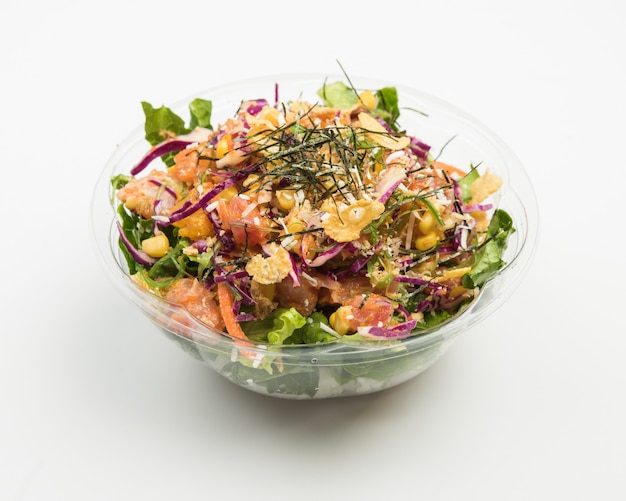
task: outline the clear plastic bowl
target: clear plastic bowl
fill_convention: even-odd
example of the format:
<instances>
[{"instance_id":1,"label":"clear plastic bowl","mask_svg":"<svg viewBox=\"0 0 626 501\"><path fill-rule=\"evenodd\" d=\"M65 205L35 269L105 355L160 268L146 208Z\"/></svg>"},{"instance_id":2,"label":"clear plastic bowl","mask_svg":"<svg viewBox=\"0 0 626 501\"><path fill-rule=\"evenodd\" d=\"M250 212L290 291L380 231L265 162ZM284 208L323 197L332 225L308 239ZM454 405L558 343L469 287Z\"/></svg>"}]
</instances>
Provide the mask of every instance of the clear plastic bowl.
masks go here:
<instances>
[{"instance_id":1,"label":"clear plastic bowl","mask_svg":"<svg viewBox=\"0 0 626 501\"><path fill-rule=\"evenodd\" d=\"M113 196L110 179L117 174L127 173L149 148L141 125L122 142L107 162L96 185L91 208L92 233L98 258L105 272L115 285L169 337L188 353L234 383L255 392L282 398L305 399L349 396L370 393L390 388L417 376L438 360L457 336L468 331L499 308L516 290L531 264L538 236L538 208L532 184L519 160L500 138L479 122L458 108L431 95L395 84L374 79L352 77L351 81L357 89L376 89L394 85L398 90L402 128L432 146L433 155L442 150L439 160L456 166L483 165L503 178L503 185L494 202L512 216L516 231L510 238L505 256L506 266L483 289L471 306L452 320L431 331L398 341L366 341L352 342L347 338L326 344L274 346L251 342L244 345L196 320L181 308L138 287L128 276L125 260L118 247L118 234L115 224L117 204ZM188 120L188 103L197 96L213 101L213 124L221 123L233 114L243 99L265 98L273 103L277 83L281 101L303 97L317 102L317 91L325 81L347 80L343 75L289 75L285 74L241 81L200 92L169 107Z\"/></svg>"}]
</instances>

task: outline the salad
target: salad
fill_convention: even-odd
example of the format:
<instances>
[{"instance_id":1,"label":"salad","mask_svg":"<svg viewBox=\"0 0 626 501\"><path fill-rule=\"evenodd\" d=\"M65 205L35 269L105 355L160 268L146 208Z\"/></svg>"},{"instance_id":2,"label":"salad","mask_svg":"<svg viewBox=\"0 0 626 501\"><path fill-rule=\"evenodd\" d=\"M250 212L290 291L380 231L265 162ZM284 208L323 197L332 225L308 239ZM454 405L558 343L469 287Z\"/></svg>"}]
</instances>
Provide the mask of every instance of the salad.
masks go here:
<instances>
[{"instance_id":1,"label":"salad","mask_svg":"<svg viewBox=\"0 0 626 501\"><path fill-rule=\"evenodd\" d=\"M189 103L189 123L168 108L143 102L146 139L152 147L128 172L111 179L117 204L119 240L132 279L149 292L180 305L205 326L235 339L274 345L305 345L349 339L396 340L425 333L458 315L476 299L482 287L504 266L503 255L510 234L515 230L510 215L492 202L503 180L478 165L455 166L440 162L427 143L402 128L397 90L393 87L359 90L341 81L321 83L316 100L280 100L278 84L273 101L245 97L230 118L219 124L212 124L212 101L198 98Z\"/></svg>"}]
</instances>

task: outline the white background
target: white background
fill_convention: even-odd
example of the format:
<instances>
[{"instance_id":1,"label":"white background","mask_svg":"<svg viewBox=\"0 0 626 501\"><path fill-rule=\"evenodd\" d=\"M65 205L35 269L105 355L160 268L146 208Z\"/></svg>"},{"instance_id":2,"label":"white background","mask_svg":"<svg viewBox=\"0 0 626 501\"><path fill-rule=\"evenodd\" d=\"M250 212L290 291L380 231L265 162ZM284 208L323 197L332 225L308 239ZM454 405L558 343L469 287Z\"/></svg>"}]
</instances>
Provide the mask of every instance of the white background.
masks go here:
<instances>
[{"instance_id":1,"label":"white background","mask_svg":"<svg viewBox=\"0 0 626 501\"><path fill-rule=\"evenodd\" d=\"M2 2L0 9L0 173L2 312L0 343L0 500L21 500L325 499L524 500L626 500L626 351L624 233L626 78L625 4L619 0L573 1L339 1L295 2L127 1L86 2L59 0L52 2ZM272 73L299 72L337 73L337 59L354 75L372 76L418 88L458 105L497 132L520 157L535 185L541 209L541 237L533 267L514 296L494 315L461 337L435 366L402 386L369 396L311 402L282 401L237 388L184 353L162 335L113 288L96 261L89 235L89 204L98 173L119 142L142 121L141 100L163 105L228 81Z\"/></svg>"}]
</instances>

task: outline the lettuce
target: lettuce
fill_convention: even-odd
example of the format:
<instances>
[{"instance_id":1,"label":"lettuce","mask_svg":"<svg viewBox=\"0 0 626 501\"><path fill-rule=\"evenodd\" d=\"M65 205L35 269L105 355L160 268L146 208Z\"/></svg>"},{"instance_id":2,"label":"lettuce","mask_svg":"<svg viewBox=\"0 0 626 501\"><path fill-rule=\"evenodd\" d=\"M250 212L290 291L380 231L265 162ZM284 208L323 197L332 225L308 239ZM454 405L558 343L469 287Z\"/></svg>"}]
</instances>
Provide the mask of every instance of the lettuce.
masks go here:
<instances>
[{"instance_id":1,"label":"lettuce","mask_svg":"<svg viewBox=\"0 0 626 501\"><path fill-rule=\"evenodd\" d=\"M141 102L142 107L145 117L144 129L145 133L145 139L153 146L163 142L167 137L187 134L196 127L212 128L211 124L212 102L201 98L196 98L189 104L190 118L189 126L185 126L185 121L168 107L164 106L156 108L150 103L145 101ZM168 167L173 165L173 161L174 153L166 153L162 158Z\"/></svg>"},{"instance_id":2,"label":"lettuce","mask_svg":"<svg viewBox=\"0 0 626 501\"><path fill-rule=\"evenodd\" d=\"M145 139L153 146L163 142L168 133L179 135L189 133L190 129L186 127L183 119L167 107L163 106L155 108L148 102L142 101L141 103L145 118L144 130L145 132Z\"/></svg>"},{"instance_id":3,"label":"lettuce","mask_svg":"<svg viewBox=\"0 0 626 501\"><path fill-rule=\"evenodd\" d=\"M325 105L335 108L346 110L358 103L359 97L355 89L339 81L326 84L318 91L318 95L322 98ZM376 91L377 103L376 109L372 110L373 115L383 120L393 129L397 131L396 122L400 115L400 110L398 104L398 96L396 87L385 87Z\"/></svg>"},{"instance_id":4,"label":"lettuce","mask_svg":"<svg viewBox=\"0 0 626 501\"><path fill-rule=\"evenodd\" d=\"M287 339L289 344L312 344L337 340L337 338L322 327L322 325L329 326L329 322L325 315L319 312L314 312L306 320L306 324L302 327L296 330L291 337Z\"/></svg>"},{"instance_id":5,"label":"lettuce","mask_svg":"<svg viewBox=\"0 0 626 501\"><path fill-rule=\"evenodd\" d=\"M189 127L191 128L200 127L212 129L211 121L212 107L212 101L196 98L189 104L189 108L191 116Z\"/></svg>"},{"instance_id":6,"label":"lettuce","mask_svg":"<svg viewBox=\"0 0 626 501\"><path fill-rule=\"evenodd\" d=\"M468 203L472 199L471 186L474 181L480 176L475 166L471 166L470 170L463 178L458 181L461 197L462 203Z\"/></svg>"},{"instance_id":7,"label":"lettuce","mask_svg":"<svg viewBox=\"0 0 626 501\"><path fill-rule=\"evenodd\" d=\"M511 216L503 210L499 209L495 211L488 228L488 236L487 240L480 249L476 251L474 258L474 264L471 271L462 277L462 286L469 289L476 287L481 287L488 281L492 279L505 264L502 257L506 248L509 235L515 232Z\"/></svg>"},{"instance_id":8,"label":"lettuce","mask_svg":"<svg viewBox=\"0 0 626 501\"><path fill-rule=\"evenodd\" d=\"M278 308L263 320L246 322L242 322L241 326L249 339L262 342L267 342L271 344L280 345L293 334L295 330L303 327L306 323L306 318L299 313L293 308Z\"/></svg>"},{"instance_id":9,"label":"lettuce","mask_svg":"<svg viewBox=\"0 0 626 501\"><path fill-rule=\"evenodd\" d=\"M260 342L265 342L277 345L298 344L312 344L336 340L337 339L320 325L329 326L328 320L325 315L319 312L314 312L307 319L293 308L278 308L264 319L260 320L240 323L249 339Z\"/></svg>"},{"instance_id":10,"label":"lettuce","mask_svg":"<svg viewBox=\"0 0 626 501\"><path fill-rule=\"evenodd\" d=\"M283 367L283 371L276 371L266 368L254 368L243 363L235 362L230 362L221 369L223 374L237 384L244 386L248 386L252 381L256 385L265 388L268 394L287 395L307 395L313 398L317 392L317 388L319 385L319 368L311 366L295 366L291 365Z\"/></svg>"},{"instance_id":11,"label":"lettuce","mask_svg":"<svg viewBox=\"0 0 626 501\"><path fill-rule=\"evenodd\" d=\"M386 87L377 91L376 94L378 101L376 110L373 110L375 115L381 118L391 126L396 131L398 130L396 123L400 115L400 110L398 104L399 100L398 99L397 89L394 87Z\"/></svg>"},{"instance_id":12,"label":"lettuce","mask_svg":"<svg viewBox=\"0 0 626 501\"><path fill-rule=\"evenodd\" d=\"M342 82L333 82L335 83L325 84L322 88L318 90L318 94L323 100L326 105L334 108L338 108L344 110L349 108L358 102L358 97L354 90L346 85Z\"/></svg>"}]
</instances>

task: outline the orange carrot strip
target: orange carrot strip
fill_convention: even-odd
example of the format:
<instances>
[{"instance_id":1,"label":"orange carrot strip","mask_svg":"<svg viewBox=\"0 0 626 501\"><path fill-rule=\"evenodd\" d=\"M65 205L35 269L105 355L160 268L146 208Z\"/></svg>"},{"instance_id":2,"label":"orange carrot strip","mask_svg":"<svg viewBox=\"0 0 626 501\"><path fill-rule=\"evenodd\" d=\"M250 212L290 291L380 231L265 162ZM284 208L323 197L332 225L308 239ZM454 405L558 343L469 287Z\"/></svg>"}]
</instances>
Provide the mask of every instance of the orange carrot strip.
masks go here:
<instances>
[{"instance_id":1,"label":"orange carrot strip","mask_svg":"<svg viewBox=\"0 0 626 501\"><path fill-rule=\"evenodd\" d=\"M251 346L251 344L244 341L249 339L248 338L240 326L233 311L234 300L234 296L228 285L223 282L219 282L217 285L217 289L219 306L227 331L235 340L235 344L241 347L244 346ZM239 354L253 361L257 360L257 356L255 353L242 349L241 349Z\"/></svg>"},{"instance_id":2,"label":"orange carrot strip","mask_svg":"<svg viewBox=\"0 0 626 501\"><path fill-rule=\"evenodd\" d=\"M237 321L233 311L234 297L232 292L224 282L219 282L217 285L218 300L220 309L227 331L233 338L242 339L247 339L247 337Z\"/></svg>"}]
</instances>

